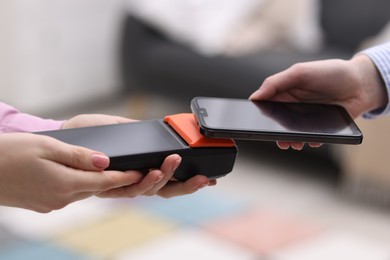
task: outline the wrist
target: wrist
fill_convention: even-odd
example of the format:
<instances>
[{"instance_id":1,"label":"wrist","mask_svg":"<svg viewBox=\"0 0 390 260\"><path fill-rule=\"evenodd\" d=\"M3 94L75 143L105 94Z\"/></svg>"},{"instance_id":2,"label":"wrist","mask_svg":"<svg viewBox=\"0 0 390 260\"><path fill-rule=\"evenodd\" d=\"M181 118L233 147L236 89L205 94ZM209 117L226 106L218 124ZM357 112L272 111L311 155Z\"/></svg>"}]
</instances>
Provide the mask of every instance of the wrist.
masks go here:
<instances>
[{"instance_id":1,"label":"wrist","mask_svg":"<svg viewBox=\"0 0 390 260\"><path fill-rule=\"evenodd\" d=\"M60 128L61 129L65 129L69 128L68 125L68 121L70 120L64 120L61 125Z\"/></svg>"},{"instance_id":2,"label":"wrist","mask_svg":"<svg viewBox=\"0 0 390 260\"><path fill-rule=\"evenodd\" d=\"M359 82L360 86L357 88L361 90L360 94L364 104L365 104L364 109L367 112L383 108L387 105L388 101L388 96L386 87L381 75L377 68L371 59L367 55L363 54L358 54L351 59L351 62L356 69L357 77L359 77Z\"/></svg>"}]
</instances>

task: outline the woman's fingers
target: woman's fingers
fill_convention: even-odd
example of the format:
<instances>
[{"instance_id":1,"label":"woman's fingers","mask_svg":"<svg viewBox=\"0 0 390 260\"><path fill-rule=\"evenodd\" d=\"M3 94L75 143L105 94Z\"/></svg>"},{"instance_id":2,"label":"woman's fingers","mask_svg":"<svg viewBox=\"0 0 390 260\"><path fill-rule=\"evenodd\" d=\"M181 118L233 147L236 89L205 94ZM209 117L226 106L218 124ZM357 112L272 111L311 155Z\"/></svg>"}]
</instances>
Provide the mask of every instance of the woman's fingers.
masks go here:
<instances>
[{"instance_id":1,"label":"woman's fingers","mask_svg":"<svg viewBox=\"0 0 390 260\"><path fill-rule=\"evenodd\" d=\"M184 195L193 193L209 185L209 181L207 177L202 175L197 175L184 182L178 182L173 181L166 184L163 188L158 191L158 195L165 198L169 198L171 197ZM215 185L217 181L213 181L212 180L211 185Z\"/></svg>"}]
</instances>

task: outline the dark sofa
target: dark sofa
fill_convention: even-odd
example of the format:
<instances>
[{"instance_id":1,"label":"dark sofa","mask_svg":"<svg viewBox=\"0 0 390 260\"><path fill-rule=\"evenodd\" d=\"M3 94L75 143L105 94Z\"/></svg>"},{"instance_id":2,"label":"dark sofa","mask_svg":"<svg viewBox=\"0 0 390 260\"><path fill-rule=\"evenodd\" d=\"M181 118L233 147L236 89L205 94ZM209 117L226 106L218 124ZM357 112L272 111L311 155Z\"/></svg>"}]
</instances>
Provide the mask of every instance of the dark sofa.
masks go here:
<instances>
[{"instance_id":1,"label":"dark sofa","mask_svg":"<svg viewBox=\"0 0 390 260\"><path fill-rule=\"evenodd\" d=\"M125 21L123 29L123 38L121 51L122 73L126 88L132 91L143 91L176 97L182 101L187 102L194 96L217 96L247 98L260 84L267 76L285 69L295 63L299 62L322 59L335 58L348 59L353 55L362 41L377 34L389 20L390 1L384 0L359 1L353 0L323 0L320 13L320 23L324 32L325 42L324 47L316 53L282 52L265 51L242 57L206 57L181 44L172 41L163 36L160 32L130 16Z\"/></svg>"}]
</instances>

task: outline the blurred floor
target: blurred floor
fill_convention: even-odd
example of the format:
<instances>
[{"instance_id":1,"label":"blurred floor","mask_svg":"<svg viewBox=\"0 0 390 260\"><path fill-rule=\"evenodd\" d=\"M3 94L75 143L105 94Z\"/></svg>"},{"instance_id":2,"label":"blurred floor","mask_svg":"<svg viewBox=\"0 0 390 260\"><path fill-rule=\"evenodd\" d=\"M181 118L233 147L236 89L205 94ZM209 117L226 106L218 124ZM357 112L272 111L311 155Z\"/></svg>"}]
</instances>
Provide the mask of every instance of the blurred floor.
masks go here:
<instances>
[{"instance_id":1,"label":"blurred floor","mask_svg":"<svg viewBox=\"0 0 390 260\"><path fill-rule=\"evenodd\" d=\"M194 194L167 200L155 197L145 197L115 200L93 198L70 205L62 210L46 214L42 214L11 208L0 208L0 259L206 259L251 259L294 260L319 259L390 260L390 212L349 198L342 193L337 184L338 177L336 168L320 156L310 156L303 152L286 152L283 157L274 144L256 144L240 143L240 152L233 172L221 179L216 187L209 187ZM127 99L120 99L81 111L88 112L128 115L130 106ZM144 117L157 118L167 114L183 112L182 107L158 100ZM61 117L74 113L66 110Z\"/></svg>"}]
</instances>

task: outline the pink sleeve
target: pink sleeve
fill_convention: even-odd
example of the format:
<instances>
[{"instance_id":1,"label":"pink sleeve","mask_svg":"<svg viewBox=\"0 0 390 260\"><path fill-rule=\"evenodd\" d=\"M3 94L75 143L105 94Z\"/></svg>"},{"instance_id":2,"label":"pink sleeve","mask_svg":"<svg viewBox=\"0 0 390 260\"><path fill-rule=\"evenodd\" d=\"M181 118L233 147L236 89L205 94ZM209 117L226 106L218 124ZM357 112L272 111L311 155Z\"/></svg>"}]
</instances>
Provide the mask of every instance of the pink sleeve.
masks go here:
<instances>
[{"instance_id":1,"label":"pink sleeve","mask_svg":"<svg viewBox=\"0 0 390 260\"><path fill-rule=\"evenodd\" d=\"M64 121L59 121L48 119L44 119L31 115L19 112L18 110L4 103L0 102L0 133L17 132L34 132L52 130L60 129Z\"/></svg>"}]
</instances>

